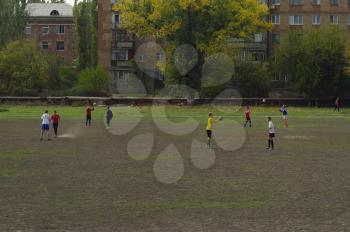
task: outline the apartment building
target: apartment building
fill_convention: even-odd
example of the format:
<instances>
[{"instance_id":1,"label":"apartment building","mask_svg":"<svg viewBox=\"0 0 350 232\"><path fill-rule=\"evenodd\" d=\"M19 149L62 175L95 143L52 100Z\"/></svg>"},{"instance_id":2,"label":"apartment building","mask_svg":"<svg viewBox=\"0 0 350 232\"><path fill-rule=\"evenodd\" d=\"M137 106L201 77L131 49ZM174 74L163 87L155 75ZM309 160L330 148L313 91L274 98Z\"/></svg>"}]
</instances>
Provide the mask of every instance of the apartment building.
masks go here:
<instances>
[{"instance_id":1,"label":"apartment building","mask_svg":"<svg viewBox=\"0 0 350 232\"><path fill-rule=\"evenodd\" d=\"M75 59L74 44L73 12L73 9L71 5L64 3L32 3L27 5L26 9L29 15L28 23L25 29L25 33L28 38L33 38L37 45L38 50L44 53L56 54L62 57L66 63L71 63Z\"/></svg>"},{"instance_id":2,"label":"apartment building","mask_svg":"<svg viewBox=\"0 0 350 232\"><path fill-rule=\"evenodd\" d=\"M323 25L338 25L346 31L350 31L350 0L269 0L268 2L270 10L270 20L273 25L273 29L270 35L269 47L272 49L277 45L278 45L284 33L291 29L306 28L319 27Z\"/></svg>"},{"instance_id":3,"label":"apartment building","mask_svg":"<svg viewBox=\"0 0 350 232\"><path fill-rule=\"evenodd\" d=\"M128 33L123 27L121 21L120 12L114 11L112 8L115 3L115 0L98 0L98 32L99 36L98 53L98 62L101 67L110 72L112 79L112 89L114 93L139 94L153 91L156 87L158 83L162 81L162 76L155 66L152 70L141 70L136 63L147 63L152 54L142 54L138 48L147 41L142 38L137 38L132 34ZM159 56L161 57L165 54L159 54L155 51L150 50L143 53L150 53L154 52L153 56ZM137 57L134 56L137 52Z\"/></svg>"}]
</instances>

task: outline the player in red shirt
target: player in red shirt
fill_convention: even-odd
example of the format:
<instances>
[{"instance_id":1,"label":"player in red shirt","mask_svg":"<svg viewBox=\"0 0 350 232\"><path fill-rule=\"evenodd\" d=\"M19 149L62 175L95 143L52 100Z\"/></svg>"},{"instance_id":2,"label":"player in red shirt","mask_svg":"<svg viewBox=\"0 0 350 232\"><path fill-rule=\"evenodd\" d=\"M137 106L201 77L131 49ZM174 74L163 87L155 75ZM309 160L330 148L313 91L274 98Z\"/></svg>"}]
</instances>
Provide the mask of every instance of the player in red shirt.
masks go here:
<instances>
[{"instance_id":1,"label":"player in red shirt","mask_svg":"<svg viewBox=\"0 0 350 232\"><path fill-rule=\"evenodd\" d=\"M244 127L246 127L248 122L249 122L249 126L252 127L251 118L251 110L250 106L247 105L244 113L245 115L245 122Z\"/></svg>"},{"instance_id":2,"label":"player in red shirt","mask_svg":"<svg viewBox=\"0 0 350 232\"><path fill-rule=\"evenodd\" d=\"M86 108L86 126L91 127L92 113L93 110L94 112L94 107L91 107L89 104Z\"/></svg>"},{"instance_id":3,"label":"player in red shirt","mask_svg":"<svg viewBox=\"0 0 350 232\"><path fill-rule=\"evenodd\" d=\"M58 127L60 119L59 113L58 115L56 111L55 110L52 116L51 115L51 119L53 126L56 139L57 137L58 131Z\"/></svg>"}]
</instances>

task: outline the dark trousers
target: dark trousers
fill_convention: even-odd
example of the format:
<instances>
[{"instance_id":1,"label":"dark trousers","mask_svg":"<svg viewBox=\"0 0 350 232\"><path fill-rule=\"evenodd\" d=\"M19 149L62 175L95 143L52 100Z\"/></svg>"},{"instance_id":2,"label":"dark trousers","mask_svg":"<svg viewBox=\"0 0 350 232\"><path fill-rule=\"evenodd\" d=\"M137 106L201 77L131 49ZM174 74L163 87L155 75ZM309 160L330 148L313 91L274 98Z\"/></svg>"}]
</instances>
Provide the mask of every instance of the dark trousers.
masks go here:
<instances>
[{"instance_id":1,"label":"dark trousers","mask_svg":"<svg viewBox=\"0 0 350 232\"><path fill-rule=\"evenodd\" d=\"M336 104L335 105L334 111L336 111L340 112L340 105Z\"/></svg>"},{"instance_id":2,"label":"dark trousers","mask_svg":"<svg viewBox=\"0 0 350 232\"><path fill-rule=\"evenodd\" d=\"M251 119L250 118L246 118L246 120L244 126L245 128L249 121L249 123L250 127L252 124Z\"/></svg>"},{"instance_id":3,"label":"dark trousers","mask_svg":"<svg viewBox=\"0 0 350 232\"><path fill-rule=\"evenodd\" d=\"M86 126L91 126L91 116L87 116L86 119Z\"/></svg>"},{"instance_id":4,"label":"dark trousers","mask_svg":"<svg viewBox=\"0 0 350 232\"><path fill-rule=\"evenodd\" d=\"M55 135L57 136L58 130L58 123L53 123L53 127Z\"/></svg>"}]
</instances>

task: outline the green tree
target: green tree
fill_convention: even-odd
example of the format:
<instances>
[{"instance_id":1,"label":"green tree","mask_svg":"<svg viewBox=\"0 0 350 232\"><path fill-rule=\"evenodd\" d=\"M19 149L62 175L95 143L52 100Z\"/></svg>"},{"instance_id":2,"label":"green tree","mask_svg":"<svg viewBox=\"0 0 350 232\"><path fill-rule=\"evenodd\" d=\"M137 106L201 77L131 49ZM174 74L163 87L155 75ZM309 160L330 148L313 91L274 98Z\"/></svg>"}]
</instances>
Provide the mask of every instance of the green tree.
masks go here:
<instances>
[{"instance_id":1,"label":"green tree","mask_svg":"<svg viewBox=\"0 0 350 232\"><path fill-rule=\"evenodd\" d=\"M270 30L270 24L263 19L268 13L268 7L264 4L258 4L256 0L175 0L171 1L167 0L145 0L141 1L127 0L119 0L113 8L121 13L123 26L130 32L136 34L137 37L150 35L161 41L165 41L168 60L164 72L167 79L180 83L185 84L197 89L200 87L200 79L201 67L204 62L204 57L219 52L223 52L227 51L227 39L233 37L245 38L254 33ZM173 65L172 55L177 47L183 44L190 44L199 52L198 63L193 70L183 77L177 72Z\"/></svg>"},{"instance_id":2,"label":"green tree","mask_svg":"<svg viewBox=\"0 0 350 232\"><path fill-rule=\"evenodd\" d=\"M74 6L73 12L74 16L75 30L75 42L78 54L78 66L80 70L84 69L88 67L95 67L97 64L97 4L97 0L83 0L83 2L79 2L76 0Z\"/></svg>"},{"instance_id":3,"label":"green tree","mask_svg":"<svg viewBox=\"0 0 350 232\"><path fill-rule=\"evenodd\" d=\"M319 97L339 94L343 89L344 84L346 81L346 77L345 73L347 65L346 50L346 37L340 28L334 26L304 31L290 31L288 35L282 40L281 45L276 54L277 70L284 75L288 76L291 81L295 83L301 92L305 93L310 97Z\"/></svg>"},{"instance_id":4,"label":"green tree","mask_svg":"<svg viewBox=\"0 0 350 232\"><path fill-rule=\"evenodd\" d=\"M243 97L267 97L270 89L271 82L269 70L266 64L256 64L251 62L241 61L237 61L235 67L235 73L232 80L233 85L239 90Z\"/></svg>"},{"instance_id":5,"label":"green tree","mask_svg":"<svg viewBox=\"0 0 350 232\"><path fill-rule=\"evenodd\" d=\"M47 64L42 55L38 52L34 43L23 41L15 41L8 44L4 49L0 51L0 93L19 95L35 94L38 92L42 92L47 83Z\"/></svg>"},{"instance_id":6,"label":"green tree","mask_svg":"<svg viewBox=\"0 0 350 232\"><path fill-rule=\"evenodd\" d=\"M0 3L0 48L4 47L7 42L15 40L19 38L23 35L25 27L27 23L27 14L25 10L26 4L26 0L1 0Z\"/></svg>"},{"instance_id":7,"label":"green tree","mask_svg":"<svg viewBox=\"0 0 350 232\"><path fill-rule=\"evenodd\" d=\"M106 71L99 67L95 68L87 68L81 71L79 75L77 87L78 92L81 94L93 96L103 96L108 95L109 92L110 76Z\"/></svg>"}]
</instances>

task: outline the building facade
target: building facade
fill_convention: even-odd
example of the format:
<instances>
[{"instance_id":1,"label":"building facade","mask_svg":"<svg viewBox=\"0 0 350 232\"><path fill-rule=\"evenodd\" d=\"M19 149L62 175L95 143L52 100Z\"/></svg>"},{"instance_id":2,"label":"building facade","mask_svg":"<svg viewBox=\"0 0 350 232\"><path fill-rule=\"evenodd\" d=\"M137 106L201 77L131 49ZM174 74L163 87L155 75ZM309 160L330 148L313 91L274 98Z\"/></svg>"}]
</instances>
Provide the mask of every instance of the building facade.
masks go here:
<instances>
[{"instance_id":1,"label":"building facade","mask_svg":"<svg viewBox=\"0 0 350 232\"><path fill-rule=\"evenodd\" d=\"M98 49L98 62L101 67L110 72L112 79L112 91L115 93L124 94L145 94L154 91L158 82L162 81L162 76L154 65L145 65L150 63L152 57L164 57L164 54L152 48L150 49L143 50L145 42L146 44L148 39L142 38L137 38L132 34L128 33L123 27L121 21L120 12L114 11L112 6L115 4L115 0L98 0L98 32L99 36ZM143 67L145 67L152 67L149 69Z\"/></svg>"},{"instance_id":2,"label":"building facade","mask_svg":"<svg viewBox=\"0 0 350 232\"><path fill-rule=\"evenodd\" d=\"M291 29L296 29L318 27L325 25L338 25L346 31L350 31L350 0L269 0L268 2L270 10L270 19L273 26L272 32L270 33L269 46L272 49L280 43L281 37L286 32Z\"/></svg>"},{"instance_id":3,"label":"building facade","mask_svg":"<svg viewBox=\"0 0 350 232\"><path fill-rule=\"evenodd\" d=\"M73 10L71 5L64 3L32 3L27 5L27 11L29 15L28 23L25 29L25 33L28 38L32 38L35 42L39 50L44 53L55 54L63 58L66 63L71 63L75 59L74 44Z\"/></svg>"}]
</instances>

